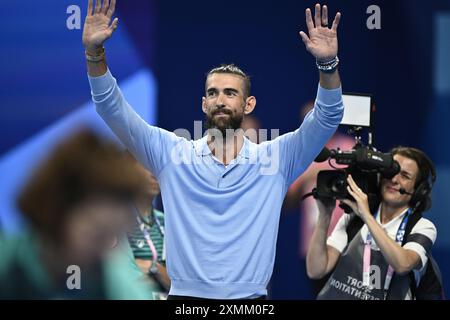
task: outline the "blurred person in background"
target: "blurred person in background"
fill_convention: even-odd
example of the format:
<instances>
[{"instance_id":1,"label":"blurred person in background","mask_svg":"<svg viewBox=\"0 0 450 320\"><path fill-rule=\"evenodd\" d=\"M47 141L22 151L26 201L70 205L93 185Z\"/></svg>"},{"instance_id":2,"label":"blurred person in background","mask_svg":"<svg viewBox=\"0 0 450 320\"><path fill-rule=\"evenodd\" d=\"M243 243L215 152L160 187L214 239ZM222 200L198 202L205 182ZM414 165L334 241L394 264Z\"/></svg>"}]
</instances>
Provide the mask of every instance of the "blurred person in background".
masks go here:
<instances>
[{"instance_id":1,"label":"blurred person in background","mask_svg":"<svg viewBox=\"0 0 450 320\"><path fill-rule=\"evenodd\" d=\"M133 209L136 214L132 229L128 234L128 240L130 245L137 265L144 274L149 276L157 285L154 291L152 292L155 299L165 299L170 287L170 280L167 274L166 265L164 235L164 229L165 221L163 212L156 210L153 205L154 199L159 195L160 191L159 185L157 180L152 174L136 161L134 157L127 151L127 155L140 175L145 179L145 187L133 203Z\"/></svg>"},{"instance_id":2,"label":"blurred person in background","mask_svg":"<svg viewBox=\"0 0 450 320\"><path fill-rule=\"evenodd\" d=\"M128 159L111 143L103 141L88 131L81 131L60 144L36 170L18 197L18 206L28 222L28 226L23 234L6 238L0 235L0 298L5 299L146 299L151 298L148 285L139 280L140 274L129 262L133 257L130 247L126 243L118 241L129 227L133 214L130 208L130 203L141 191L144 186L144 182L140 174Z\"/></svg>"}]
</instances>

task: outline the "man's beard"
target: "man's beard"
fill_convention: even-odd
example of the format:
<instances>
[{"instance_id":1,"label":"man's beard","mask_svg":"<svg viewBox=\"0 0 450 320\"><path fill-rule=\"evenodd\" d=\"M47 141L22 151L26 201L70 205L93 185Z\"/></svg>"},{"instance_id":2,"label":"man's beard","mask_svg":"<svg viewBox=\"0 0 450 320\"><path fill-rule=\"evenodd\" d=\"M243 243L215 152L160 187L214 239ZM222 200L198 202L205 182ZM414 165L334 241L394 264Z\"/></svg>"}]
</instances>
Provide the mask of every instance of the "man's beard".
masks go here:
<instances>
[{"instance_id":1,"label":"man's beard","mask_svg":"<svg viewBox=\"0 0 450 320\"><path fill-rule=\"evenodd\" d=\"M238 114L234 115L230 110L224 109L217 109L211 114L206 114L206 129L215 129L221 131L222 137L226 137L227 130L232 130L232 134L241 127L243 120L243 114ZM214 115L221 112L227 115L227 117L221 117L219 118Z\"/></svg>"}]
</instances>

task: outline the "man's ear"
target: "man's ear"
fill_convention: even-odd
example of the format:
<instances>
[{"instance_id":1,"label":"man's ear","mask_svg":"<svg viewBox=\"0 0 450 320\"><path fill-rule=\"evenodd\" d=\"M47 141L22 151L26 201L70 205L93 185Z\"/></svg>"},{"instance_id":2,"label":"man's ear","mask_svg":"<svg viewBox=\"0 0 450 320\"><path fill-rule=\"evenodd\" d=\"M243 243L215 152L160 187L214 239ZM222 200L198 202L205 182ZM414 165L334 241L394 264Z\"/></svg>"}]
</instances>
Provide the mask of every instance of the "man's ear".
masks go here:
<instances>
[{"instance_id":1,"label":"man's ear","mask_svg":"<svg viewBox=\"0 0 450 320\"><path fill-rule=\"evenodd\" d=\"M202 97L202 111L206 114L207 114L207 110L206 99L205 97Z\"/></svg>"},{"instance_id":2,"label":"man's ear","mask_svg":"<svg viewBox=\"0 0 450 320\"><path fill-rule=\"evenodd\" d=\"M246 103L244 109L244 114L248 115L249 114L253 111L256 106L256 98L254 96L250 96L246 99Z\"/></svg>"}]
</instances>

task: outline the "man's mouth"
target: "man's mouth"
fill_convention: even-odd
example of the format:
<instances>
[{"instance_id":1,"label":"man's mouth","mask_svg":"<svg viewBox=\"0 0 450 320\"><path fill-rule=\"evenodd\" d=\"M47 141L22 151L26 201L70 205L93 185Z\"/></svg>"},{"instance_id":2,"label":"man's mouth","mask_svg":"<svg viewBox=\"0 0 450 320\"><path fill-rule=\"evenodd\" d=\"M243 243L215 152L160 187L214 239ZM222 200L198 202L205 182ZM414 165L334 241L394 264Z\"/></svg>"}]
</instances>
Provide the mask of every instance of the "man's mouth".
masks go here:
<instances>
[{"instance_id":1,"label":"man's mouth","mask_svg":"<svg viewBox=\"0 0 450 320\"><path fill-rule=\"evenodd\" d=\"M221 111L214 113L214 116L228 116L229 114L229 113Z\"/></svg>"}]
</instances>

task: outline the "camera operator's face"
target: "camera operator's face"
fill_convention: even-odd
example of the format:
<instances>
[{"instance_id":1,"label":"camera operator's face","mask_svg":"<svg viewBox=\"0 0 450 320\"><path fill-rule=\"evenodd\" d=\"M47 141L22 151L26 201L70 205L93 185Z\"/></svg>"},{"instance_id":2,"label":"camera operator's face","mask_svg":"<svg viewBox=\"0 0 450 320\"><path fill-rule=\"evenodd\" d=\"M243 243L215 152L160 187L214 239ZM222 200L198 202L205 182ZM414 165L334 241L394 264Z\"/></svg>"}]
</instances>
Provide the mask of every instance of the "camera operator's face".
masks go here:
<instances>
[{"instance_id":1,"label":"camera operator's face","mask_svg":"<svg viewBox=\"0 0 450 320\"><path fill-rule=\"evenodd\" d=\"M413 193L416 180L419 171L417 163L413 160L409 158L405 157L401 155L394 155L394 159L399 163L401 169L399 173L391 179L383 179L381 185L381 190L382 200L386 203L392 206L396 207L400 207L407 206L411 198L411 195L405 194L401 194L399 190L402 188L409 193Z\"/></svg>"}]
</instances>

